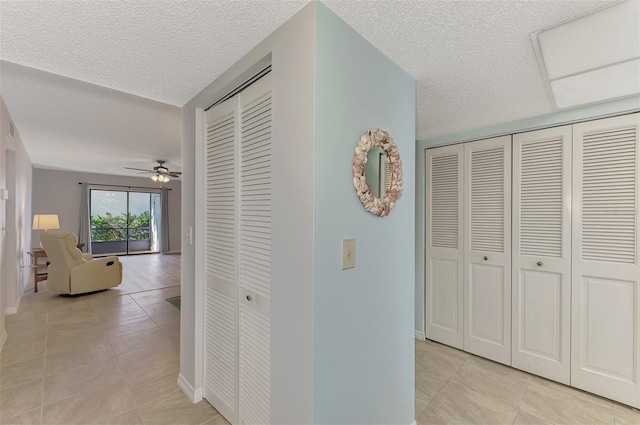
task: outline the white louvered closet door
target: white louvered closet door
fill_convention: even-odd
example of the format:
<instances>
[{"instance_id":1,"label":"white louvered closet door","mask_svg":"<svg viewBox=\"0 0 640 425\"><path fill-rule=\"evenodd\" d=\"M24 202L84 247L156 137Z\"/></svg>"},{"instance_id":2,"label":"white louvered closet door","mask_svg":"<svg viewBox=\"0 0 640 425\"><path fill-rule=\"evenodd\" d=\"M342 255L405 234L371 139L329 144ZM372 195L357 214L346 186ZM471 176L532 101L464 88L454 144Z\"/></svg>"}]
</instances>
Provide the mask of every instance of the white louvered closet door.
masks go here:
<instances>
[{"instance_id":1,"label":"white louvered closet door","mask_svg":"<svg viewBox=\"0 0 640 425\"><path fill-rule=\"evenodd\" d=\"M512 366L569 385L570 381L571 267L571 180L572 126L566 126L513 135L513 200L512 307L513 317Z\"/></svg>"},{"instance_id":2,"label":"white louvered closet door","mask_svg":"<svg viewBox=\"0 0 640 425\"><path fill-rule=\"evenodd\" d=\"M270 420L270 309L271 287L271 75L267 74L232 98L210 109L206 114L206 175L205 270L206 278L205 297L205 357L204 397L233 424L268 424Z\"/></svg>"},{"instance_id":3,"label":"white louvered closet door","mask_svg":"<svg viewBox=\"0 0 640 425\"><path fill-rule=\"evenodd\" d=\"M571 385L640 408L640 355L638 344L640 340L638 307L640 270L638 259L639 172L638 168L640 114L636 114L574 125L573 234L574 239L572 261L572 340Z\"/></svg>"},{"instance_id":4,"label":"white louvered closet door","mask_svg":"<svg viewBox=\"0 0 640 425\"><path fill-rule=\"evenodd\" d=\"M511 136L506 136L464 144L464 237L464 350L505 364L511 364L511 144Z\"/></svg>"},{"instance_id":5,"label":"white louvered closet door","mask_svg":"<svg viewBox=\"0 0 640 425\"><path fill-rule=\"evenodd\" d=\"M271 282L271 74L268 74L240 93L241 140L240 147L240 260L239 267L241 292L240 297L240 424L268 424L270 419L270 316Z\"/></svg>"},{"instance_id":6,"label":"white louvered closet door","mask_svg":"<svg viewBox=\"0 0 640 425\"><path fill-rule=\"evenodd\" d=\"M234 97L206 112L206 155L205 274L206 278L205 293L205 338L204 397L233 424L238 422L237 396L238 356L238 247L237 232L238 222L237 215L238 195L237 174L238 98Z\"/></svg>"},{"instance_id":7,"label":"white louvered closet door","mask_svg":"<svg viewBox=\"0 0 640 425\"><path fill-rule=\"evenodd\" d=\"M426 155L427 178L426 215L427 240L426 247L426 338L461 349L463 348L463 228L462 224L463 210L462 198L463 172L463 145L456 145L427 150Z\"/></svg>"}]
</instances>

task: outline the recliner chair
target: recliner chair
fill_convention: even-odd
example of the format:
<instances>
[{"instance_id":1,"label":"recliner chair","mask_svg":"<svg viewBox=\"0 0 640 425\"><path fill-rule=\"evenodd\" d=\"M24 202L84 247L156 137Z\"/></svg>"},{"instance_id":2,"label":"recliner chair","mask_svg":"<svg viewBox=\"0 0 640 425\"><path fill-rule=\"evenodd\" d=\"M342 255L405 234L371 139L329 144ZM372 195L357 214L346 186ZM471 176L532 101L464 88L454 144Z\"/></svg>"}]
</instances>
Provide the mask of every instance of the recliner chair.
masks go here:
<instances>
[{"instance_id":1,"label":"recliner chair","mask_svg":"<svg viewBox=\"0 0 640 425\"><path fill-rule=\"evenodd\" d=\"M118 286L122 280L122 264L117 257L113 256L104 258L94 259L91 254L83 254L77 247L77 236L71 232L50 230L40 233L41 244L48 257L50 264L47 269L48 273L46 291L62 294L78 294L92 292Z\"/></svg>"}]
</instances>

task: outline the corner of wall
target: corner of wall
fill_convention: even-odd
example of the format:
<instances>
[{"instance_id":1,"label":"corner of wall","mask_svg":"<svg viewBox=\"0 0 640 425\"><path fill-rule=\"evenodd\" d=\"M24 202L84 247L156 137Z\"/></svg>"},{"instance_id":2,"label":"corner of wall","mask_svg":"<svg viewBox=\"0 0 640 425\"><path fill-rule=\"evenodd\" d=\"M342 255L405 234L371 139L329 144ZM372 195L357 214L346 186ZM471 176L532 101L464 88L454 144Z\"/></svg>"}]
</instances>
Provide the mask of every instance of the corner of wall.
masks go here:
<instances>
[{"instance_id":1,"label":"corner of wall","mask_svg":"<svg viewBox=\"0 0 640 425\"><path fill-rule=\"evenodd\" d=\"M197 403L203 400L203 393L202 388L195 389L184 376L181 372L178 377L177 384L182 390L192 403Z\"/></svg>"},{"instance_id":2,"label":"corner of wall","mask_svg":"<svg viewBox=\"0 0 640 425\"><path fill-rule=\"evenodd\" d=\"M4 308L4 314L7 315L15 314L19 311L19 307L23 293L20 293L18 297L14 306L8 306Z\"/></svg>"},{"instance_id":3,"label":"corner of wall","mask_svg":"<svg viewBox=\"0 0 640 425\"><path fill-rule=\"evenodd\" d=\"M308 152L313 146L313 49L315 2L311 2L187 103L182 110L182 147L183 155L182 228L193 227L197 242L201 224L196 211L200 195L195 173L199 151L196 131L200 128L197 114L216 100L235 82L263 60L269 58L273 65L273 114L272 136L274 141L272 148L272 279L271 317L271 423L311 423L312 416L312 288L313 252L312 236L313 196L309 191L312 169L313 154ZM199 271L196 246L187 246L183 237L181 270L183 305L181 316L181 381L187 393L201 385L202 367L202 334L200 330L203 306L201 300L203 281L198 276ZM294 311L305 316L296 318Z\"/></svg>"}]
</instances>

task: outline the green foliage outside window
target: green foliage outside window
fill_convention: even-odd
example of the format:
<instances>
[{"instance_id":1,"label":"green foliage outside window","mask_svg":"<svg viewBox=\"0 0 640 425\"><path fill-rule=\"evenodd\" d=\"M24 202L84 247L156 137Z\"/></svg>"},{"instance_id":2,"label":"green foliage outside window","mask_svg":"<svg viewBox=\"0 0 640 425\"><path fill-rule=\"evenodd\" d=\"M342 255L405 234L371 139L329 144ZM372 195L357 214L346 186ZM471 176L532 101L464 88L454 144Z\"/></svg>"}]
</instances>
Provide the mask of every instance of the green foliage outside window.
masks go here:
<instances>
[{"instance_id":1,"label":"green foliage outside window","mask_svg":"<svg viewBox=\"0 0 640 425\"><path fill-rule=\"evenodd\" d=\"M123 213L119 215L113 215L108 212L103 216L91 216L91 239L93 242L116 241L122 241L127 239L127 226L129 229L129 240L142 240L149 239L149 231L150 215L148 210L138 215L134 214L129 214Z\"/></svg>"}]
</instances>

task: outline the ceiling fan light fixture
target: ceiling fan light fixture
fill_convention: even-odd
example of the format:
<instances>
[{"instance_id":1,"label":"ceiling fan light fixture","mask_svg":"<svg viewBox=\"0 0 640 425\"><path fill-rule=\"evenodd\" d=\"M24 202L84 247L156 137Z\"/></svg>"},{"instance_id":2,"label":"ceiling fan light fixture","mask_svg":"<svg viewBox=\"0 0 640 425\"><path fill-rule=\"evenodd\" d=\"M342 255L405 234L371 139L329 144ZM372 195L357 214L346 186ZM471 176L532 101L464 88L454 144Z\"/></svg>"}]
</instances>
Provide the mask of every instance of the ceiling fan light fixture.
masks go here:
<instances>
[{"instance_id":1,"label":"ceiling fan light fixture","mask_svg":"<svg viewBox=\"0 0 640 425\"><path fill-rule=\"evenodd\" d=\"M166 175L165 174L156 172L156 173L151 176L151 179L155 182L166 183L170 181L170 178Z\"/></svg>"},{"instance_id":2,"label":"ceiling fan light fixture","mask_svg":"<svg viewBox=\"0 0 640 425\"><path fill-rule=\"evenodd\" d=\"M138 171L145 173L151 173L150 179L154 182L167 183L171 181L171 177L180 177L181 172L171 172L168 168L163 165L166 162L163 160L157 160L159 165L154 167L150 170L151 169L146 169L127 167L123 168Z\"/></svg>"}]
</instances>

